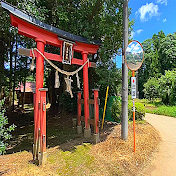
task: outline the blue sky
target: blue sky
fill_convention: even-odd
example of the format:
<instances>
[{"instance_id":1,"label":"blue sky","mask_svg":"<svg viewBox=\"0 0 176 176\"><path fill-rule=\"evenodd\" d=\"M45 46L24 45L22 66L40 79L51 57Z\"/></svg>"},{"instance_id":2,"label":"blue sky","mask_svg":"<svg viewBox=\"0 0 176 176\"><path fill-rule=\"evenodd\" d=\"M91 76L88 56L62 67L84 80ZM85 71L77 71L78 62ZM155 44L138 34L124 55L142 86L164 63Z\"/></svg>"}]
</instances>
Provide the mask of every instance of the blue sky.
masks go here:
<instances>
[{"instance_id":1,"label":"blue sky","mask_svg":"<svg viewBox=\"0 0 176 176\"><path fill-rule=\"evenodd\" d=\"M132 36L134 40L138 40L141 44L144 40L151 38L152 38L153 34L157 34L158 32L162 30L165 34L165 35L176 32L176 0L129 0L128 6L132 9L130 17L130 20L134 19L135 22L133 28ZM118 57L116 60L118 61L117 63L117 67L121 67L121 58Z\"/></svg>"},{"instance_id":2,"label":"blue sky","mask_svg":"<svg viewBox=\"0 0 176 176\"><path fill-rule=\"evenodd\" d=\"M137 40L140 42L142 42L147 39L152 38L153 34L156 33L156 35L159 31L163 30L165 34L172 33L176 31L176 0L129 0L129 5L132 9L132 13L130 16L130 20L134 19L135 23L133 27L134 30L133 35L133 39Z\"/></svg>"}]
</instances>

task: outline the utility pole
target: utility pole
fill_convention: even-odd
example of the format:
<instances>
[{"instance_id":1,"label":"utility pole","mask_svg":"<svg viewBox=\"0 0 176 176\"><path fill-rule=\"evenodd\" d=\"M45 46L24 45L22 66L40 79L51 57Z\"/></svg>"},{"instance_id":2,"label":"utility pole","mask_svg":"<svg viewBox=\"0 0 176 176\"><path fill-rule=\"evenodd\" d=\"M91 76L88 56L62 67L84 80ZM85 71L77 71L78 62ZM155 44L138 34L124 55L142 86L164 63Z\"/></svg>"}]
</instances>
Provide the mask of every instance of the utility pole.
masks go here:
<instances>
[{"instance_id":1,"label":"utility pole","mask_svg":"<svg viewBox=\"0 0 176 176\"><path fill-rule=\"evenodd\" d=\"M128 69L125 63L125 59L124 56L126 48L128 44L128 0L124 0L123 3L123 44L122 61L122 116L121 133L121 137L123 140L127 140L128 136Z\"/></svg>"}]
</instances>

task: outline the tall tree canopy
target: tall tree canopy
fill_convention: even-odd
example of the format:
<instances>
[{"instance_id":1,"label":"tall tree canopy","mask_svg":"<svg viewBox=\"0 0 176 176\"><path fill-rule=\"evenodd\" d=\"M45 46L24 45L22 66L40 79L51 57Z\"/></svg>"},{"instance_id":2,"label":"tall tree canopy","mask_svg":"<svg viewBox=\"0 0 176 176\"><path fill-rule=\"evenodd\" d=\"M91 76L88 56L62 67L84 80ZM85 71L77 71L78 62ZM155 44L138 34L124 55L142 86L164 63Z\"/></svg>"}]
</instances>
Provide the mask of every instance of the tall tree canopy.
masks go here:
<instances>
[{"instance_id":1,"label":"tall tree canopy","mask_svg":"<svg viewBox=\"0 0 176 176\"><path fill-rule=\"evenodd\" d=\"M159 78L166 73L167 70L173 70L176 66L176 33L165 35L163 31L158 32L158 34L154 34L152 38L150 39L145 40L142 44L144 49L145 54L144 57L145 59L143 64L140 70L139 71L139 83L140 97L143 98L144 94L143 95L144 84L149 80L148 85L153 79L150 80L148 79L152 77ZM150 92L146 92L146 88L145 90L145 94Z\"/></svg>"},{"instance_id":2,"label":"tall tree canopy","mask_svg":"<svg viewBox=\"0 0 176 176\"><path fill-rule=\"evenodd\" d=\"M104 96L105 92L104 88L109 84L110 85L110 94L117 94L117 87L121 81L120 72L118 72L113 61L114 53L117 53L118 49L122 47L123 27L122 19L123 5L123 0L79 0L81 1L75 0L31 0L27 1L21 0L8 0L9 3L16 6L21 9L26 11L30 15L34 16L42 21L54 26L58 28L69 32L78 35L85 37L91 40L94 39L98 39L102 41L102 45L98 53L98 56L91 56L93 61L98 61L98 67L96 70L90 68L89 72L90 84L90 89L99 86L102 97ZM15 39L16 33L11 29L8 14L1 9L0 8L0 12L3 13L3 21L9 22L2 24L6 26L4 31L10 35L12 32L13 38L7 35L5 40L3 37L4 47L9 39ZM25 38L20 37L21 41L23 38L24 44L26 41L28 48L33 47L36 43L29 43L32 41ZM58 52L56 48L49 46L45 48L51 52ZM48 79L51 74L51 68L46 73ZM50 82L52 83L51 87L54 87L53 81ZM62 64L56 63L62 68ZM3 31L1 28L0 30L1 34ZM0 57L5 58L4 55ZM44 79L48 82L50 80ZM78 58L80 57L78 54ZM130 16L130 9L129 14Z\"/></svg>"}]
</instances>

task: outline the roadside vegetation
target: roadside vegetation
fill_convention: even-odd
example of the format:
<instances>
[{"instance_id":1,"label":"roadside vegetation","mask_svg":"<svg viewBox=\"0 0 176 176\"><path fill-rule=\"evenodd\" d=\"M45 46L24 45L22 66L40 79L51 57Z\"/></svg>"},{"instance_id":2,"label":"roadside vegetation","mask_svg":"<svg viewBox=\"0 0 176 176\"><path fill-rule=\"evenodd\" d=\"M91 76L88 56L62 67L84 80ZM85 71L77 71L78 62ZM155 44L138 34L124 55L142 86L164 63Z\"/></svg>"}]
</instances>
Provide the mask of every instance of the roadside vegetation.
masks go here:
<instances>
[{"instance_id":1,"label":"roadside vegetation","mask_svg":"<svg viewBox=\"0 0 176 176\"><path fill-rule=\"evenodd\" d=\"M157 99L150 101L146 99L136 99L136 102L138 102L142 103L145 107L145 109L146 113L150 113L155 114L168 116L172 117L176 117L176 106L172 106L164 105L161 100L162 99Z\"/></svg>"}]
</instances>

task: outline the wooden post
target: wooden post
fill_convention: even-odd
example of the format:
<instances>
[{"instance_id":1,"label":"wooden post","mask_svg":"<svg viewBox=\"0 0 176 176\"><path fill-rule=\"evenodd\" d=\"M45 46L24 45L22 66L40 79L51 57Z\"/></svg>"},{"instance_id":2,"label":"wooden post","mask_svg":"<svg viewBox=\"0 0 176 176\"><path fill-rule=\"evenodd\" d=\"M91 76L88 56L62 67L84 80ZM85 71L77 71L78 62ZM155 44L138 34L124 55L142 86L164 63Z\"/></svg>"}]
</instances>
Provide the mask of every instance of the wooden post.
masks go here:
<instances>
[{"instance_id":1,"label":"wooden post","mask_svg":"<svg viewBox=\"0 0 176 176\"><path fill-rule=\"evenodd\" d=\"M81 93L83 92L79 91L78 92L78 96L77 94L78 98L77 100L78 112L78 126L81 126L81 120L80 122L81 112Z\"/></svg>"},{"instance_id":2,"label":"wooden post","mask_svg":"<svg viewBox=\"0 0 176 176\"><path fill-rule=\"evenodd\" d=\"M83 92L79 91L78 90L77 99L78 97L77 102L77 107L78 105L77 109L78 113L77 111L78 115L77 117L78 121L77 128L77 133L80 134L82 133L81 119L80 116L81 118L81 93Z\"/></svg>"},{"instance_id":3,"label":"wooden post","mask_svg":"<svg viewBox=\"0 0 176 176\"><path fill-rule=\"evenodd\" d=\"M93 89L94 95L94 136L93 134L94 138L94 143L98 143L99 141L99 127L98 123L99 119L99 102L98 93L99 89Z\"/></svg>"}]
</instances>

